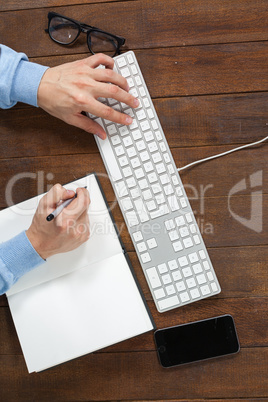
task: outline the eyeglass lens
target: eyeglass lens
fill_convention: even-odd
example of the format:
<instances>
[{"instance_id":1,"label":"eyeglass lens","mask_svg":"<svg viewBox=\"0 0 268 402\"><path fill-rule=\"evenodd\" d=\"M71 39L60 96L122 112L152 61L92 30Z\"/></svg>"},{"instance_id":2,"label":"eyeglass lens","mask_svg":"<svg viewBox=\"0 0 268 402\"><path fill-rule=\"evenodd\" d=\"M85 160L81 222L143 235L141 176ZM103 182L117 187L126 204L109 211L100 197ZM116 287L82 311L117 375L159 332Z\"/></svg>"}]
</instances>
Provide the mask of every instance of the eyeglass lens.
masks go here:
<instances>
[{"instance_id":1,"label":"eyeglass lens","mask_svg":"<svg viewBox=\"0 0 268 402\"><path fill-rule=\"evenodd\" d=\"M101 32L92 30L88 36L88 45L92 52L92 53L107 52L107 53L111 52L114 54L117 48L117 41L111 36Z\"/></svg>"},{"instance_id":2,"label":"eyeglass lens","mask_svg":"<svg viewBox=\"0 0 268 402\"><path fill-rule=\"evenodd\" d=\"M50 22L49 29L50 36L56 41L63 44L69 44L73 42L77 37L79 34L79 27L74 23L73 22L61 17L53 17Z\"/></svg>"}]
</instances>

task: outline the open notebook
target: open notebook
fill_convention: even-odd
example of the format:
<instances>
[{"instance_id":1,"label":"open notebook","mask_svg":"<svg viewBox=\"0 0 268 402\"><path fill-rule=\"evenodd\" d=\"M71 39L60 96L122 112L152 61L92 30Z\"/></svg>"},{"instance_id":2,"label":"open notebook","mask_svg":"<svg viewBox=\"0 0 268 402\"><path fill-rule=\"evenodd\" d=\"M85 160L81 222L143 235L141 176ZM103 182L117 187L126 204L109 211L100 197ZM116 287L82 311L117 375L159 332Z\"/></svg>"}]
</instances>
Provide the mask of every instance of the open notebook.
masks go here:
<instances>
[{"instance_id":1,"label":"open notebook","mask_svg":"<svg viewBox=\"0 0 268 402\"><path fill-rule=\"evenodd\" d=\"M154 323L135 277L134 273L115 226L95 174L92 174L65 186L68 190L86 186L90 194L91 202L89 209L90 231L90 239L76 250L50 257L45 264L27 273L7 292L8 301L27 366L29 372L40 371L64 362L154 329ZM40 197L39 196L4 210L0 212L0 243L7 240L29 227Z\"/></svg>"}]
</instances>

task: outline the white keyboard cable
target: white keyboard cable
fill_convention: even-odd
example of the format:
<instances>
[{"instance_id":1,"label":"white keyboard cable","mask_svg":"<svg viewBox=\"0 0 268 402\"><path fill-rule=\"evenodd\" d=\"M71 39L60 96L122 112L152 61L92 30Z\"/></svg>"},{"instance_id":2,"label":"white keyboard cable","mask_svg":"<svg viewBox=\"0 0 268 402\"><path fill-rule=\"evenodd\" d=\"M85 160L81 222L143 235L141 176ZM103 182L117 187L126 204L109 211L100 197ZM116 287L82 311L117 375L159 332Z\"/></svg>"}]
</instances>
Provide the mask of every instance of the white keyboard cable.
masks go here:
<instances>
[{"instance_id":1,"label":"white keyboard cable","mask_svg":"<svg viewBox=\"0 0 268 402\"><path fill-rule=\"evenodd\" d=\"M268 140L268 136L258 141L241 146L230 150L225 152L208 157L200 160L195 161L189 164L182 167L176 169L179 171L179 172L190 167L191 166L207 161L211 159L217 158L228 154L239 150L259 144Z\"/></svg>"}]
</instances>

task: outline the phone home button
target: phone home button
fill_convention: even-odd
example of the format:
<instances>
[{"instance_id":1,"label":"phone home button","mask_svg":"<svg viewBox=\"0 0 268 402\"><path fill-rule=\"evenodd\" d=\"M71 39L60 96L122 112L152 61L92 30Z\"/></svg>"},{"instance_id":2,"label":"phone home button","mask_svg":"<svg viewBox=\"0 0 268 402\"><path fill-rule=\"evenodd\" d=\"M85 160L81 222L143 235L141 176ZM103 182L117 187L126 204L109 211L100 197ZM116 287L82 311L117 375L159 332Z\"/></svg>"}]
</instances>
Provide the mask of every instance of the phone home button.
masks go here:
<instances>
[{"instance_id":1,"label":"phone home button","mask_svg":"<svg viewBox=\"0 0 268 402\"><path fill-rule=\"evenodd\" d=\"M163 345L161 345L158 349L159 353L165 353L166 351L166 347Z\"/></svg>"}]
</instances>

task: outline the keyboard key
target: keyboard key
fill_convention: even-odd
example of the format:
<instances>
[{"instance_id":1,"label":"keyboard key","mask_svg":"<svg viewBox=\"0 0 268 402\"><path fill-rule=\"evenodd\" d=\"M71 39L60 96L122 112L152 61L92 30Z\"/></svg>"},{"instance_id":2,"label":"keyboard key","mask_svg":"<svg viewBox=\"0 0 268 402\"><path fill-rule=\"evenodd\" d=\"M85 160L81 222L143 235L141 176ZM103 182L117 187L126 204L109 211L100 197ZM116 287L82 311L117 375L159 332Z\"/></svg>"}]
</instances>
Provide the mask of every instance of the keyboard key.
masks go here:
<instances>
[{"instance_id":1,"label":"keyboard key","mask_svg":"<svg viewBox=\"0 0 268 402\"><path fill-rule=\"evenodd\" d=\"M129 134L129 130L128 130L127 126L123 126L119 128L119 133L120 131L121 136L125 136L125 135Z\"/></svg>"},{"instance_id":2,"label":"keyboard key","mask_svg":"<svg viewBox=\"0 0 268 402\"><path fill-rule=\"evenodd\" d=\"M183 268L182 271L183 274L185 278L186 278L192 275L192 272L190 267L185 267L187 268Z\"/></svg>"},{"instance_id":3,"label":"keyboard key","mask_svg":"<svg viewBox=\"0 0 268 402\"><path fill-rule=\"evenodd\" d=\"M202 272L203 272L203 270L200 263L199 263L192 265L192 267L194 271L194 272L196 275Z\"/></svg>"},{"instance_id":4,"label":"keyboard key","mask_svg":"<svg viewBox=\"0 0 268 402\"><path fill-rule=\"evenodd\" d=\"M180 294L180 298L182 302L183 303L184 303L190 300L190 298L188 292L184 292Z\"/></svg>"},{"instance_id":5,"label":"keyboard key","mask_svg":"<svg viewBox=\"0 0 268 402\"><path fill-rule=\"evenodd\" d=\"M140 219L141 223L143 223L149 220L149 217L146 211L146 209L143 200L141 198L137 198L139 199L134 200L134 206L135 204L136 211Z\"/></svg>"},{"instance_id":6,"label":"keyboard key","mask_svg":"<svg viewBox=\"0 0 268 402\"><path fill-rule=\"evenodd\" d=\"M196 278L198 282L199 285L206 283L206 279L204 274L199 274L201 275L197 275Z\"/></svg>"},{"instance_id":7,"label":"keyboard key","mask_svg":"<svg viewBox=\"0 0 268 402\"><path fill-rule=\"evenodd\" d=\"M210 294L210 290L208 285L205 285L200 288L200 289L203 296L205 296L209 294Z\"/></svg>"},{"instance_id":8,"label":"keyboard key","mask_svg":"<svg viewBox=\"0 0 268 402\"><path fill-rule=\"evenodd\" d=\"M126 181L128 188L131 188L136 186L136 182L134 178L132 177L131 177L126 180Z\"/></svg>"},{"instance_id":9,"label":"keyboard key","mask_svg":"<svg viewBox=\"0 0 268 402\"><path fill-rule=\"evenodd\" d=\"M159 309L162 310L178 305L180 303L177 295L175 295L166 299L164 299L158 302Z\"/></svg>"},{"instance_id":10,"label":"keyboard key","mask_svg":"<svg viewBox=\"0 0 268 402\"><path fill-rule=\"evenodd\" d=\"M150 213L151 219L155 219L155 218L165 215L169 213L169 209L168 209L167 205L161 205L159 209L155 211L151 212Z\"/></svg>"},{"instance_id":11,"label":"keyboard key","mask_svg":"<svg viewBox=\"0 0 268 402\"><path fill-rule=\"evenodd\" d=\"M134 199L138 197L140 197L140 192L138 188L138 187L135 188L130 190L131 197Z\"/></svg>"},{"instance_id":12,"label":"keyboard key","mask_svg":"<svg viewBox=\"0 0 268 402\"><path fill-rule=\"evenodd\" d=\"M130 136L127 136L123 138L123 142L126 148L127 147L133 145L133 142Z\"/></svg>"},{"instance_id":13,"label":"keyboard key","mask_svg":"<svg viewBox=\"0 0 268 402\"><path fill-rule=\"evenodd\" d=\"M151 258L149 253L147 252L142 254L141 253L141 258L143 263L147 263L151 261Z\"/></svg>"},{"instance_id":14,"label":"keyboard key","mask_svg":"<svg viewBox=\"0 0 268 402\"><path fill-rule=\"evenodd\" d=\"M205 270L209 270L210 268L208 261L204 261L203 264L203 265L205 269Z\"/></svg>"},{"instance_id":15,"label":"keyboard key","mask_svg":"<svg viewBox=\"0 0 268 402\"><path fill-rule=\"evenodd\" d=\"M171 241L175 241L175 240L179 239L179 236L176 230L173 230L169 232L169 237Z\"/></svg>"},{"instance_id":16,"label":"keyboard key","mask_svg":"<svg viewBox=\"0 0 268 402\"><path fill-rule=\"evenodd\" d=\"M145 201L151 199L152 197L152 193L150 189L146 189L148 190L144 190L142 193L143 197Z\"/></svg>"},{"instance_id":17,"label":"keyboard key","mask_svg":"<svg viewBox=\"0 0 268 402\"><path fill-rule=\"evenodd\" d=\"M137 168L139 169L135 169L134 174L135 172L135 177L138 179L140 179L145 176L144 172L142 168Z\"/></svg>"},{"instance_id":18,"label":"keyboard key","mask_svg":"<svg viewBox=\"0 0 268 402\"><path fill-rule=\"evenodd\" d=\"M165 289L167 293L168 296L169 294L169 296L175 293L176 293L175 287L171 284L171 285L166 286Z\"/></svg>"},{"instance_id":19,"label":"keyboard key","mask_svg":"<svg viewBox=\"0 0 268 402\"><path fill-rule=\"evenodd\" d=\"M194 278L193 277L186 280L186 281L188 288L192 288L196 286L196 282Z\"/></svg>"},{"instance_id":20,"label":"keyboard key","mask_svg":"<svg viewBox=\"0 0 268 402\"><path fill-rule=\"evenodd\" d=\"M187 264L188 266L188 261L186 257L187 256L183 256L183 257L178 258L179 265L182 267L186 266Z\"/></svg>"},{"instance_id":21,"label":"keyboard key","mask_svg":"<svg viewBox=\"0 0 268 402\"><path fill-rule=\"evenodd\" d=\"M130 76L130 72L128 68L126 67L127 68L123 68L121 71L121 75L125 78Z\"/></svg>"},{"instance_id":22,"label":"keyboard key","mask_svg":"<svg viewBox=\"0 0 268 402\"><path fill-rule=\"evenodd\" d=\"M117 60L118 67L121 68L127 65L127 63L124 57L123 56L118 59Z\"/></svg>"},{"instance_id":23,"label":"keyboard key","mask_svg":"<svg viewBox=\"0 0 268 402\"><path fill-rule=\"evenodd\" d=\"M105 158L106 162L109 167L109 171L113 181L115 182L121 179L122 179L122 174L116 159L110 143L108 138L104 139L106 140L101 140L99 137L95 136L99 147Z\"/></svg>"},{"instance_id":24,"label":"keyboard key","mask_svg":"<svg viewBox=\"0 0 268 402\"><path fill-rule=\"evenodd\" d=\"M123 209L126 211L133 209L133 205L131 200L128 196L127 198L122 199L121 203L122 202Z\"/></svg>"},{"instance_id":25,"label":"keyboard key","mask_svg":"<svg viewBox=\"0 0 268 402\"><path fill-rule=\"evenodd\" d=\"M199 260L198 256L196 252L189 254L188 256L191 263L194 263L198 261Z\"/></svg>"},{"instance_id":26,"label":"keyboard key","mask_svg":"<svg viewBox=\"0 0 268 402\"><path fill-rule=\"evenodd\" d=\"M162 298L165 297L165 293L163 288L161 288L154 291L155 298L157 299L157 300Z\"/></svg>"},{"instance_id":27,"label":"keyboard key","mask_svg":"<svg viewBox=\"0 0 268 402\"><path fill-rule=\"evenodd\" d=\"M157 243L155 238L152 238L147 240L147 244L149 248L149 249L153 249L157 247Z\"/></svg>"},{"instance_id":28,"label":"keyboard key","mask_svg":"<svg viewBox=\"0 0 268 402\"><path fill-rule=\"evenodd\" d=\"M178 281L182 279L182 276L180 271L178 270L173 272L172 271L172 276L174 281Z\"/></svg>"},{"instance_id":29,"label":"keyboard key","mask_svg":"<svg viewBox=\"0 0 268 402\"><path fill-rule=\"evenodd\" d=\"M145 131L144 137L146 141L147 142L152 141L154 139L154 135L153 135L152 131L147 131L146 133Z\"/></svg>"},{"instance_id":30,"label":"keyboard key","mask_svg":"<svg viewBox=\"0 0 268 402\"><path fill-rule=\"evenodd\" d=\"M136 211L132 211L130 212L126 212L125 216L126 216L127 221L130 227L132 227L138 224L139 222L139 221L135 212Z\"/></svg>"},{"instance_id":31,"label":"keyboard key","mask_svg":"<svg viewBox=\"0 0 268 402\"><path fill-rule=\"evenodd\" d=\"M200 257L202 260L206 258L206 255L204 250L200 250L199 253Z\"/></svg>"},{"instance_id":32,"label":"keyboard key","mask_svg":"<svg viewBox=\"0 0 268 402\"><path fill-rule=\"evenodd\" d=\"M135 157L136 158L131 159L131 164L134 169L140 166L140 162L139 158Z\"/></svg>"},{"instance_id":33,"label":"keyboard key","mask_svg":"<svg viewBox=\"0 0 268 402\"><path fill-rule=\"evenodd\" d=\"M166 285L172 282L171 278L169 274L165 274L167 275L163 275L162 278L163 283Z\"/></svg>"},{"instance_id":34,"label":"keyboard key","mask_svg":"<svg viewBox=\"0 0 268 402\"><path fill-rule=\"evenodd\" d=\"M171 211L175 211L180 209L176 196L172 195L168 197L167 198L168 202L171 209Z\"/></svg>"},{"instance_id":35,"label":"keyboard key","mask_svg":"<svg viewBox=\"0 0 268 402\"><path fill-rule=\"evenodd\" d=\"M160 264L157 266L157 267L159 271L160 274L164 274L164 273L168 272L168 269L166 264L164 263Z\"/></svg>"},{"instance_id":36,"label":"keyboard key","mask_svg":"<svg viewBox=\"0 0 268 402\"><path fill-rule=\"evenodd\" d=\"M146 203L146 204L148 211L152 211L152 210L156 209L156 204L154 200L152 200Z\"/></svg>"},{"instance_id":37,"label":"keyboard key","mask_svg":"<svg viewBox=\"0 0 268 402\"><path fill-rule=\"evenodd\" d=\"M123 167L129 164L127 157L125 155L121 157L118 159L118 160L121 167Z\"/></svg>"},{"instance_id":38,"label":"keyboard key","mask_svg":"<svg viewBox=\"0 0 268 402\"><path fill-rule=\"evenodd\" d=\"M142 243L138 243L137 246L138 250L140 253L145 251L147 250L147 246L146 246L145 242L140 242Z\"/></svg>"},{"instance_id":39,"label":"keyboard key","mask_svg":"<svg viewBox=\"0 0 268 402\"><path fill-rule=\"evenodd\" d=\"M177 226L181 226L185 224L185 221L183 216L179 216L175 218L175 221Z\"/></svg>"},{"instance_id":40,"label":"keyboard key","mask_svg":"<svg viewBox=\"0 0 268 402\"><path fill-rule=\"evenodd\" d=\"M218 288L216 283L214 282L212 282L211 285L212 291L214 292L218 291Z\"/></svg>"},{"instance_id":41,"label":"keyboard key","mask_svg":"<svg viewBox=\"0 0 268 402\"><path fill-rule=\"evenodd\" d=\"M168 261L168 265L170 270L173 270L178 268L178 265L176 260L175 259L173 260Z\"/></svg>"},{"instance_id":42,"label":"keyboard key","mask_svg":"<svg viewBox=\"0 0 268 402\"><path fill-rule=\"evenodd\" d=\"M159 152L157 152L153 154L152 157L153 161L155 164L163 160L162 159L162 158Z\"/></svg>"},{"instance_id":43,"label":"keyboard key","mask_svg":"<svg viewBox=\"0 0 268 402\"><path fill-rule=\"evenodd\" d=\"M151 267L146 270L146 273L148 277L150 283L153 289L154 289L161 286L161 282L155 267Z\"/></svg>"},{"instance_id":44,"label":"keyboard key","mask_svg":"<svg viewBox=\"0 0 268 402\"><path fill-rule=\"evenodd\" d=\"M192 299L195 299L200 297L200 294L198 288L197 288L190 290L190 292Z\"/></svg>"},{"instance_id":45,"label":"keyboard key","mask_svg":"<svg viewBox=\"0 0 268 402\"><path fill-rule=\"evenodd\" d=\"M133 237L136 242L143 240L143 236L141 232L142 231L138 231L133 233Z\"/></svg>"},{"instance_id":46,"label":"keyboard key","mask_svg":"<svg viewBox=\"0 0 268 402\"><path fill-rule=\"evenodd\" d=\"M189 237L184 239L183 238L183 242L184 246L186 249L191 247L193 246L193 242L191 238Z\"/></svg>"},{"instance_id":47,"label":"keyboard key","mask_svg":"<svg viewBox=\"0 0 268 402\"><path fill-rule=\"evenodd\" d=\"M196 245L197 243L197 245L201 243L201 241L199 235L194 235L193 238Z\"/></svg>"},{"instance_id":48,"label":"keyboard key","mask_svg":"<svg viewBox=\"0 0 268 402\"><path fill-rule=\"evenodd\" d=\"M181 282L176 282L176 285L178 292L184 291L186 288L186 287L183 281L179 281Z\"/></svg>"},{"instance_id":49,"label":"keyboard key","mask_svg":"<svg viewBox=\"0 0 268 402\"><path fill-rule=\"evenodd\" d=\"M168 220L164 222L165 224L166 229L169 230L174 229L175 227L174 221L171 219L169 220Z\"/></svg>"},{"instance_id":50,"label":"keyboard key","mask_svg":"<svg viewBox=\"0 0 268 402\"><path fill-rule=\"evenodd\" d=\"M145 112L142 108L141 110L137 111L136 116L137 114L137 118L139 121L145 119L147 117Z\"/></svg>"},{"instance_id":51,"label":"keyboard key","mask_svg":"<svg viewBox=\"0 0 268 402\"><path fill-rule=\"evenodd\" d=\"M179 227L179 232L182 238L183 237L189 236L189 232L187 227L185 226L180 228Z\"/></svg>"},{"instance_id":52,"label":"keyboard key","mask_svg":"<svg viewBox=\"0 0 268 402\"><path fill-rule=\"evenodd\" d=\"M126 185L124 181L120 181L115 183L116 192L117 192L119 198L123 197L127 195L128 195L128 190Z\"/></svg>"},{"instance_id":53,"label":"keyboard key","mask_svg":"<svg viewBox=\"0 0 268 402\"><path fill-rule=\"evenodd\" d=\"M178 252L184 249L183 248L181 241L176 241L178 242L175 242L171 245L173 245L173 248L175 252Z\"/></svg>"}]
</instances>

